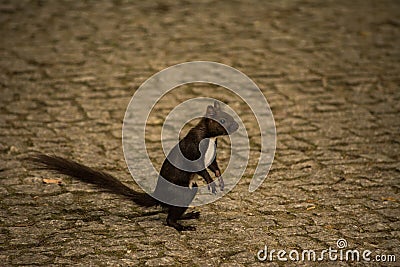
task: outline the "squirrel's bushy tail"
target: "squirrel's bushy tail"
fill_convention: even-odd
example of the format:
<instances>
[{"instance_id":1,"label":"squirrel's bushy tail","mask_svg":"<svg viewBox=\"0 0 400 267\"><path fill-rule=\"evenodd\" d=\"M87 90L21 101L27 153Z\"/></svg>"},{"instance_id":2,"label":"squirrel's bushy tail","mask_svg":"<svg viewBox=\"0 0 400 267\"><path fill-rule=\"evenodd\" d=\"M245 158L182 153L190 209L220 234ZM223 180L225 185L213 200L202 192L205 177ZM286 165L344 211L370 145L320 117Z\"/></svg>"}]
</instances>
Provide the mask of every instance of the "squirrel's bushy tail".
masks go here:
<instances>
[{"instance_id":1,"label":"squirrel's bushy tail","mask_svg":"<svg viewBox=\"0 0 400 267\"><path fill-rule=\"evenodd\" d=\"M104 172L95 170L91 168L76 162L56 156L50 156L42 154L38 154L28 158L29 161L35 164L36 169L51 170L77 179L83 182L95 185L99 187L107 190L113 193L125 196L133 200L137 204L141 206L149 207L157 205L158 203L153 197L143 192L138 192L126 186L117 179L109 174Z\"/></svg>"}]
</instances>

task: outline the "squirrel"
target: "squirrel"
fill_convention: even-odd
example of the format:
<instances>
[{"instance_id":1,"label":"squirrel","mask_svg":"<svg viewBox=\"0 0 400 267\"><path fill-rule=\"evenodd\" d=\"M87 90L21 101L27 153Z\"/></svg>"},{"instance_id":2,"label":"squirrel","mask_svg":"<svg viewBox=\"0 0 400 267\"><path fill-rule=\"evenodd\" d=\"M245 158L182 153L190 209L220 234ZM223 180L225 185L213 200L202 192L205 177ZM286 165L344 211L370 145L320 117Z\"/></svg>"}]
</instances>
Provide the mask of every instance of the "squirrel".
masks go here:
<instances>
[{"instance_id":1,"label":"squirrel","mask_svg":"<svg viewBox=\"0 0 400 267\"><path fill-rule=\"evenodd\" d=\"M211 170L218 178L221 191L224 190L224 184L216 158L216 148L217 142L216 137L231 134L237 130L239 126L232 116L221 110L220 103L216 101L207 107L206 113L194 127L190 129L186 136L176 144L163 162L154 192L150 194L133 190L108 173L96 170L71 160L56 156L51 156L43 154L38 154L27 158L39 169L48 170L69 176L86 183L93 184L110 192L128 197L138 205L143 207L160 206L167 208L168 212L166 221L167 225L172 227L179 231L192 231L197 229L193 226L185 226L179 223L178 220L199 218L201 212L192 212L184 214L198 191L198 187L194 180L196 174L204 179L212 193L216 194L216 186L207 169Z\"/></svg>"}]
</instances>

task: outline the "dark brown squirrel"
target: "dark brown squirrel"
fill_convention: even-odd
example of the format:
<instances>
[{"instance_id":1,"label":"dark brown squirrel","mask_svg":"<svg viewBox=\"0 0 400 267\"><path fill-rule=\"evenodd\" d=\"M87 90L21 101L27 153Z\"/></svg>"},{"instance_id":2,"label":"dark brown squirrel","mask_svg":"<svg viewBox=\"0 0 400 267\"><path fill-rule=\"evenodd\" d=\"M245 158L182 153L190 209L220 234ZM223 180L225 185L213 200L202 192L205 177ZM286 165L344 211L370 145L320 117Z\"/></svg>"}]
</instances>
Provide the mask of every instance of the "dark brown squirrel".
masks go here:
<instances>
[{"instance_id":1,"label":"dark brown squirrel","mask_svg":"<svg viewBox=\"0 0 400 267\"><path fill-rule=\"evenodd\" d=\"M197 193L198 187L193 180L197 174L204 179L212 193L216 194L216 187L215 183L208 172L207 168L213 172L219 180L221 190L224 190L224 183L221 176L221 172L216 160L216 137L231 134L238 129L238 125L234 118L221 110L219 102L215 101L214 106L208 105L205 115L171 151L163 163L157 183L156 187L152 195L144 192L138 192L126 186L117 179L109 174L101 171L98 171L71 160L56 156L51 156L40 154L30 157L29 161L35 163L37 169L51 170L62 174L67 175L87 183L96 185L113 193L126 196L140 206L148 207L160 205L168 209L167 225L173 227L178 231L195 230L194 226L184 226L178 222L178 220L199 218L200 212L192 212L184 214ZM186 159L192 163L187 163Z\"/></svg>"}]
</instances>

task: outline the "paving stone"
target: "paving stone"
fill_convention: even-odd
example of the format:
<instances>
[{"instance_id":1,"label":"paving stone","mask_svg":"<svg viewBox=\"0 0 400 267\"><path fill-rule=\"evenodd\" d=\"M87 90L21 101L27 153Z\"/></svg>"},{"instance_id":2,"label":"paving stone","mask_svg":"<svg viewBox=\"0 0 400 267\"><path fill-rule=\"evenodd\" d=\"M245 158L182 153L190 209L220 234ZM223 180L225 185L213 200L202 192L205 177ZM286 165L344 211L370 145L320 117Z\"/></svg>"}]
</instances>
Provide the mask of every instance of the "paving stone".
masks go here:
<instances>
[{"instance_id":1,"label":"paving stone","mask_svg":"<svg viewBox=\"0 0 400 267\"><path fill-rule=\"evenodd\" d=\"M399 259L399 180L400 176L399 111L399 45L400 41L399 2L387 0L378 2L346 1L283 0L263 2L253 1L163 1L143 2L115 1L78 2L39 1L5 2L0 5L0 104L0 260L4 266L32 265L41 266L75 265L86 266L197 266L281 266L282 262L259 262L255 255L265 244L275 249L326 249L345 237L351 249L367 249L384 254L395 254ZM38 152L61 155L111 173L133 188L139 189L126 170L121 143L121 129L126 107L135 90L151 75L174 64L194 60L210 60L230 65L245 73L257 83L271 106L277 130L277 148L273 165L263 185L252 194L248 194L248 185L257 163L260 147L259 129L250 109L244 107L236 96L211 85L186 85L161 99L155 117L149 117L148 153L159 168L164 158L159 149L159 135L162 122L170 110L182 101L199 96L215 97L231 105L244 121L250 138L251 156L245 176L231 192L215 203L195 208L201 212L200 219L183 222L197 227L197 232L179 233L165 225L166 214L138 207L128 200L80 183L60 175L31 170L23 159L27 154ZM378 266L373 262L339 262L323 261L320 266ZM229 141L219 142L221 167L225 168L229 157ZM61 179L61 185L43 183L43 178ZM287 262L289 266L309 266L310 262ZM140 167L136 171L147 173Z\"/></svg>"}]
</instances>

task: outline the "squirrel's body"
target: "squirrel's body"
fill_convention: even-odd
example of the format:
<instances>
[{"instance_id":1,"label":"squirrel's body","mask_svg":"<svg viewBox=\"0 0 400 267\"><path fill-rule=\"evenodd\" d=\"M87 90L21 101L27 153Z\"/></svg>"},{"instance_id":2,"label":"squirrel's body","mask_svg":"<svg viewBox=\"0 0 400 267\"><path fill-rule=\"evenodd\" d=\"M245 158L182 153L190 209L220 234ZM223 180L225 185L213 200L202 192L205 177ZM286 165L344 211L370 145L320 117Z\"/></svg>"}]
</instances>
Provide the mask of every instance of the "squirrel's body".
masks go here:
<instances>
[{"instance_id":1,"label":"squirrel's body","mask_svg":"<svg viewBox=\"0 0 400 267\"><path fill-rule=\"evenodd\" d=\"M193 181L196 174L200 175L205 181L214 194L216 191L215 184L208 172L207 168L214 172L216 176L220 179L221 190L223 190L223 181L220 175L221 173L216 160L216 137L230 134L237 130L238 125L230 115L220 110L219 102L215 102L213 106L208 106L206 114L171 151L163 163L155 190L151 195L143 192L138 192L122 184L119 180L104 172L94 170L88 167L70 160L55 156L48 156L42 154L29 158L42 169L47 169L76 178L81 181L99 186L114 193L126 196L139 205L147 207L159 205L164 206L168 208L167 224L173 227L179 231L186 230L193 230L196 228L189 226L184 226L178 223L177 220L191 218L199 218L199 213L192 212L182 216L197 193L197 184Z\"/></svg>"}]
</instances>

